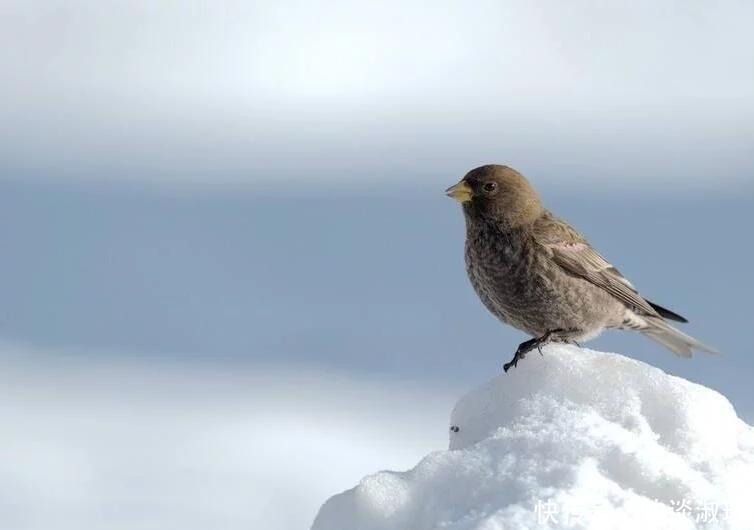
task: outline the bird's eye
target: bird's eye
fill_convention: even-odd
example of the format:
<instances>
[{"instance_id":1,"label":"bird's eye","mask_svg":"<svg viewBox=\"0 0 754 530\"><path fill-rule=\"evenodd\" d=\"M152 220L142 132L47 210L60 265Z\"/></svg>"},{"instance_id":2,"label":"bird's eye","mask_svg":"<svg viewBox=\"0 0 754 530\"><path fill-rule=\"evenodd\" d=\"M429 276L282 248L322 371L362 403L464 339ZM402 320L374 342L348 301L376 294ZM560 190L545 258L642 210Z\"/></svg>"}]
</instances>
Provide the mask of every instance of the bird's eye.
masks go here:
<instances>
[{"instance_id":1,"label":"bird's eye","mask_svg":"<svg viewBox=\"0 0 754 530\"><path fill-rule=\"evenodd\" d=\"M494 182L488 182L483 185L483 190L488 193L490 193L494 192L497 188L497 184Z\"/></svg>"}]
</instances>

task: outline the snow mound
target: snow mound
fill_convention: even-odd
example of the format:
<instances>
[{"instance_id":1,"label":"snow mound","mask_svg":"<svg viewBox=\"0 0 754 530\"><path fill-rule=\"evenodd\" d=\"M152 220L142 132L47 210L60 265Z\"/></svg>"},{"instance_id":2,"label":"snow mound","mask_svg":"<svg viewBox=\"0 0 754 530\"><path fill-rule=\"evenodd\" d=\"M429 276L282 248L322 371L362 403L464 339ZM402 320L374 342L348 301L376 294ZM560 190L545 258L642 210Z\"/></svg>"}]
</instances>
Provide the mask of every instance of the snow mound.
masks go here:
<instances>
[{"instance_id":1,"label":"snow mound","mask_svg":"<svg viewBox=\"0 0 754 530\"><path fill-rule=\"evenodd\" d=\"M320 510L312 530L421 530L425 529L506 530L561 528L586 529L754 529L754 510L749 499L754 475L754 429L739 419L730 403L719 393L623 356L558 345L546 348L543 358L533 353L508 374L502 374L462 398L453 409L450 426L450 449L428 455L408 472L381 472L364 478L357 487L329 499Z\"/></svg>"}]
</instances>

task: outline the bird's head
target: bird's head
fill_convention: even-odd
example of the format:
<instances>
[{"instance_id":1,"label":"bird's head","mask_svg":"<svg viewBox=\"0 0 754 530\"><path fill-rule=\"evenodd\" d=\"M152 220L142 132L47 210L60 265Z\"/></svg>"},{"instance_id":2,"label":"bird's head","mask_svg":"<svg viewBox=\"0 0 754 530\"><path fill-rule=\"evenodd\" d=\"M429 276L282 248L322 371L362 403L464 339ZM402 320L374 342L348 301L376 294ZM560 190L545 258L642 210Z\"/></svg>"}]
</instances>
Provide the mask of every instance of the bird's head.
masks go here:
<instances>
[{"instance_id":1,"label":"bird's head","mask_svg":"<svg viewBox=\"0 0 754 530\"><path fill-rule=\"evenodd\" d=\"M483 217L503 223L510 227L517 227L536 220L545 210L537 193L520 173L509 167L501 165L485 165L472 170L464 176L462 180L445 191L447 195L462 204L466 216L472 218Z\"/></svg>"}]
</instances>

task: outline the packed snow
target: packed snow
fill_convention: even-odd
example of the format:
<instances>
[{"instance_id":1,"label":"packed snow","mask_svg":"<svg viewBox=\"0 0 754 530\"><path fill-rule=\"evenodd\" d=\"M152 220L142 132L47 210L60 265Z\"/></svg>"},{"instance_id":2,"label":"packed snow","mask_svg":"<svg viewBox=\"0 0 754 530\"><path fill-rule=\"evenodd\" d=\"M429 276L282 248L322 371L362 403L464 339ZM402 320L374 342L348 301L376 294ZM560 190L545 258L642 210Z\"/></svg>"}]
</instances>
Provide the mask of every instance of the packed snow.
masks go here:
<instances>
[{"instance_id":1,"label":"packed snow","mask_svg":"<svg viewBox=\"0 0 754 530\"><path fill-rule=\"evenodd\" d=\"M729 401L717 392L620 355L558 345L544 349L544 355L531 354L510 373L502 374L462 398L451 413L449 450L429 454L408 472L383 471L366 477L357 486L328 500L317 515L312 530L511 530L547 528L597 529L754 529L754 509L750 501L754 467L754 429L739 419Z\"/></svg>"}]
</instances>

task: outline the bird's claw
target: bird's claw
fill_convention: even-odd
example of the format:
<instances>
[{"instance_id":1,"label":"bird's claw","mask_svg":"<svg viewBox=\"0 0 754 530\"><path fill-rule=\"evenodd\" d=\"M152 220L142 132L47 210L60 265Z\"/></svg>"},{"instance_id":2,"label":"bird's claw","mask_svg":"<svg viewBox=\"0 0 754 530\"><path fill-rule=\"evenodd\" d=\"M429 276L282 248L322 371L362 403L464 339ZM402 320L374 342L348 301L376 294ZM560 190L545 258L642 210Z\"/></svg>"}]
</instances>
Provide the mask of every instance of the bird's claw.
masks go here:
<instances>
[{"instance_id":1,"label":"bird's claw","mask_svg":"<svg viewBox=\"0 0 754 530\"><path fill-rule=\"evenodd\" d=\"M516 367L519 360L524 359L527 353L528 353L536 348L539 352L541 356L543 356L542 347L553 340L553 335L563 331L564 330L552 330L547 332L542 336L533 338L520 344L517 349L512 360L504 364L503 368L506 373L511 367Z\"/></svg>"},{"instance_id":2,"label":"bird's claw","mask_svg":"<svg viewBox=\"0 0 754 530\"><path fill-rule=\"evenodd\" d=\"M538 347L536 344L536 339L532 339L519 345L513 357L509 362L504 364L503 368L505 373L512 367L516 367L519 360L523 360L528 352L532 350L534 347Z\"/></svg>"},{"instance_id":3,"label":"bird's claw","mask_svg":"<svg viewBox=\"0 0 754 530\"><path fill-rule=\"evenodd\" d=\"M514 357L511 361L504 364L503 366L504 372L508 373L508 371L511 367L515 367L517 366L518 358L519 357L515 356Z\"/></svg>"}]
</instances>

